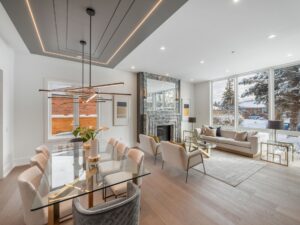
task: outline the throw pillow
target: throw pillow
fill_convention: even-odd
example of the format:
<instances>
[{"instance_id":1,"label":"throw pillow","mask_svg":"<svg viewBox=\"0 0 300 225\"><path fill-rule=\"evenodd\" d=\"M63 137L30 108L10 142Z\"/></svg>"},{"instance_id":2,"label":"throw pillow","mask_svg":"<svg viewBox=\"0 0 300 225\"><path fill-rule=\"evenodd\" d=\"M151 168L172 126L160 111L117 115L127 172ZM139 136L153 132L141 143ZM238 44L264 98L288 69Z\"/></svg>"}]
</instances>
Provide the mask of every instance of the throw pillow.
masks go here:
<instances>
[{"instance_id":1,"label":"throw pillow","mask_svg":"<svg viewBox=\"0 0 300 225\"><path fill-rule=\"evenodd\" d=\"M205 130L204 136L205 134L205 136L209 136L216 137L216 129L212 129L208 128L206 129Z\"/></svg>"},{"instance_id":2,"label":"throw pillow","mask_svg":"<svg viewBox=\"0 0 300 225\"><path fill-rule=\"evenodd\" d=\"M249 131L246 133L248 133L247 137L247 141L248 141L250 137L257 135L259 133L256 131Z\"/></svg>"},{"instance_id":3,"label":"throw pillow","mask_svg":"<svg viewBox=\"0 0 300 225\"><path fill-rule=\"evenodd\" d=\"M150 135L148 136L151 137L152 137L156 143L160 143L160 140L158 136Z\"/></svg>"},{"instance_id":4,"label":"throw pillow","mask_svg":"<svg viewBox=\"0 0 300 225\"><path fill-rule=\"evenodd\" d=\"M217 137L221 137L221 127L217 127L216 130L216 135Z\"/></svg>"},{"instance_id":5,"label":"throw pillow","mask_svg":"<svg viewBox=\"0 0 300 225\"><path fill-rule=\"evenodd\" d=\"M239 141L246 141L247 139L247 137L248 133L246 132L236 132L234 139L234 140Z\"/></svg>"},{"instance_id":6,"label":"throw pillow","mask_svg":"<svg viewBox=\"0 0 300 225\"><path fill-rule=\"evenodd\" d=\"M170 141L170 143L183 147L185 150L186 148L185 147L185 143L181 143L173 141Z\"/></svg>"}]
</instances>

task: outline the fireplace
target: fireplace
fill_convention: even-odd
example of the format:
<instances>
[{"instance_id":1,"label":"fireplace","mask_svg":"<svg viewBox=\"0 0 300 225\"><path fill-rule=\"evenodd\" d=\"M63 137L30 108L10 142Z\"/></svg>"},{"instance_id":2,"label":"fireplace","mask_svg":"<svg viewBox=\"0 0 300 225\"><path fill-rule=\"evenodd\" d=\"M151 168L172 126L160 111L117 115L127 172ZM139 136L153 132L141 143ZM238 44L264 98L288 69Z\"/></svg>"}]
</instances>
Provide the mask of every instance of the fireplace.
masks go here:
<instances>
[{"instance_id":1,"label":"fireplace","mask_svg":"<svg viewBox=\"0 0 300 225\"><path fill-rule=\"evenodd\" d=\"M161 125L157 126L157 135L159 138L159 140L164 141L169 141L173 139L172 136L172 125Z\"/></svg>"}]
</instances>

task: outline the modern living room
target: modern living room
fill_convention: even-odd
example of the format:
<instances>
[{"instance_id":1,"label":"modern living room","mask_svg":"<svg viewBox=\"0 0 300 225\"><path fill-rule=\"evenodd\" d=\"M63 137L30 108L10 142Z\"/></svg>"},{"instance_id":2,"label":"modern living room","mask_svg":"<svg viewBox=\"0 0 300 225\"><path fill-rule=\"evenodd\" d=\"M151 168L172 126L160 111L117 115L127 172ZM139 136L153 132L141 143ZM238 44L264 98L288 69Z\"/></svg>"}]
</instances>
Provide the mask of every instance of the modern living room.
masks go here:
<instances>
[{"instance_id":1,"label":"modern living room","mask_svg":"<svg viewBox=\"0 0 300 225\"><path fill-rule=\"evenodd\" d=\"M8 225L74 224L163 225L191 224L292 225L300 224L300 28L299 0L124 0L100 1L70 0L66 1L0 0L0 79L1 91L0 114L0 223Z\"/></svg>"}]
</instances>

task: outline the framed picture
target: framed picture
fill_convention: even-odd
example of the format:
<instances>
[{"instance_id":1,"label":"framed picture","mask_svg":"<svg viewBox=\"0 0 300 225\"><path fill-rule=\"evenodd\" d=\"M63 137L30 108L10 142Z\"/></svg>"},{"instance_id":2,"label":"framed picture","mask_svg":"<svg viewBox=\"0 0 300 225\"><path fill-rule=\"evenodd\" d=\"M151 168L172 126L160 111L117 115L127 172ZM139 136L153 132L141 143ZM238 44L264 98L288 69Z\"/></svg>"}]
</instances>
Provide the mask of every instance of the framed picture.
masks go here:
<instances>
[{"instance_id":1,"label":"framed picture","mask_svg":"<svg viewBox=\"0 0 300 225\"><path fill-rule=\"evenodd\" d=\"M114 96L113 109L113 125L116 126L128 126L129 122L129 97L127 96L116 96L118 95Z\"/></svg>"},{"instance_id":2,"label":"framed picture","mask_svg":"<svg viewBox=\"0 0 300 225\"><path fill-rule=\"evenodd\" d=\"M182 99L182 117L184 121L187 121L189 116L190 116L190 109L191 111L190 100L188 99Z\"/></svg>"}]
</instances>

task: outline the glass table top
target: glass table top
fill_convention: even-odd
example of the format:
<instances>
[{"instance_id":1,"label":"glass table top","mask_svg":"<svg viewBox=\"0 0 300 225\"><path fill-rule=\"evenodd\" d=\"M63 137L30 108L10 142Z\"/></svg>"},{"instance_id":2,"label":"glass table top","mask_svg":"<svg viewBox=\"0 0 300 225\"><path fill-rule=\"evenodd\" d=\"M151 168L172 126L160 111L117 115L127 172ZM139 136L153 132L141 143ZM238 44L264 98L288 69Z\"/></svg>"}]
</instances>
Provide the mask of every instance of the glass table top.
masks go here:
<instances>
[{"instance_id":1,"label":"glass table top","mask_svg":"<svg viewBox=\"0 0 300 225\"><path fill-rule=\"evenodd\" d=\"M44 173L33 201L31 210L33 211L42 208L77 197L84 195L121 183L132 180L135 181L139 178L150 174L150 172L142 166L140 167L133 161L129 158L125 158L119 161L115 160L101 161L101 154L108 154L106 153L100 153L100 159L96 162L90 162L87 157L88 153L81 148L79 149L70 149L63 151L52 153ZM104 177L119 172L125 172L127 176L123 176L119 179L114 181L114 183L106 184Z\"/></svg>"}]
</instances>

